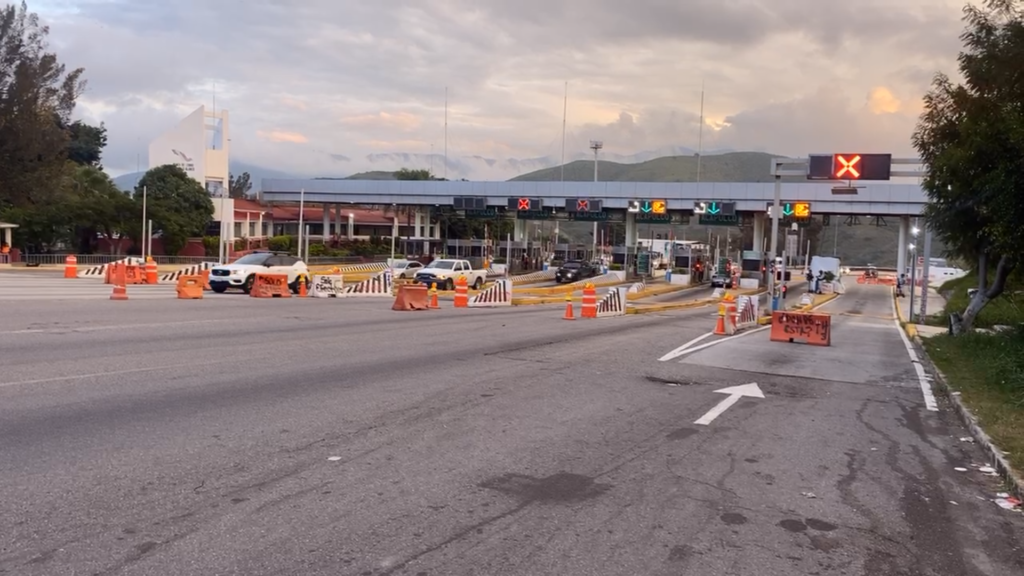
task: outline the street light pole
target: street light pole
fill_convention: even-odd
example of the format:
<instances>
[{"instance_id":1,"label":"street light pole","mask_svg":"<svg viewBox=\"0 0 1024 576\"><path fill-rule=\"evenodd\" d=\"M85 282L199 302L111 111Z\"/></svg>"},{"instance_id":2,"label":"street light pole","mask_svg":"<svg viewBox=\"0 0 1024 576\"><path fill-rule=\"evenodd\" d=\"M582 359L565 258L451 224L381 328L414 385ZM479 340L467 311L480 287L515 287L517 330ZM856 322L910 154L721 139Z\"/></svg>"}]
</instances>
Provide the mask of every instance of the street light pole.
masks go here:
<instances>
[{"instance_id":1,"label":"street light pole","mask_svg":"<svg viewBox=\"0 0 1024 576\"><path fill-rule=\"evenodd\" d=\"M599 181L598 176L598 160L599 152L603 147L603 141L590 141L590 147L594 153L594 181L595 185ZM598 228L598 222L594 221L592 229L592 259L597 259Z\"/></svg>"}]
</instances>

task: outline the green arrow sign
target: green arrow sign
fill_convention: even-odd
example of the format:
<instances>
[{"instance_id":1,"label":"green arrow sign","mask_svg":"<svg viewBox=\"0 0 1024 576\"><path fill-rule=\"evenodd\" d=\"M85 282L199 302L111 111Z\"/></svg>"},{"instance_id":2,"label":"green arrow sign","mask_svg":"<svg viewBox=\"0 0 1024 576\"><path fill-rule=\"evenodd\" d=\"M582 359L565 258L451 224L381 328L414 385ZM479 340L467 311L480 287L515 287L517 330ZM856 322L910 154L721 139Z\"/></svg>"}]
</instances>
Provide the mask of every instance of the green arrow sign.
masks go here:
<instances>
[{"instance_id":1,"label":"green arrow sign","mask_svg":"<svg viewBox=\"0 0 1024 576\"><path fill-rule=\"evenodd\" d=\"M652 210L651 204L649 201L645 201L641 207L641 211L645 213L650 213Z\"/></svg>"},{"instance_id":2,"label":"green arrow sign","mask_svg":"<svg viewBox=\"0 0 1024 576\"><path fill-rule=\"evenodd\" d=\"M716 215L720 213L721 209L717 202L711 202L707 209L707 213L711 215Z\"/></svg>"},{"instance_id":3,"label":"green arrow sign","mask_svg":"<svg viewBox=\"0 0 1024 576\"><path fill-rule=\"evenodd\" d=\"M787 203L782 206L782 214L785 216L792 216L793 214L793 209L792 204L788 203Z\"/></svg>"}]
</instances>

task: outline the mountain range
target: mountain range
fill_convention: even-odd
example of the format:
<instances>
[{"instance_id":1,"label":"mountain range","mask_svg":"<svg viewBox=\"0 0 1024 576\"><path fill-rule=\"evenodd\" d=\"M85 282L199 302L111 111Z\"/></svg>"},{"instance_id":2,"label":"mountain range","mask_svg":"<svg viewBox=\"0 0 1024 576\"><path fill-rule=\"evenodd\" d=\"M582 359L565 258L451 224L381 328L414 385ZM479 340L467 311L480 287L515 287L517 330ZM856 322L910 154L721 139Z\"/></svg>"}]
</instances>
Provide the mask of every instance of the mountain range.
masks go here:
<instances>
[{"instance_id":1,"label":"mountain range","mask_svg":"<svg viewBox=\"0 0 1024 576\"><path fill-rule=\"evenodd\" d=\"M445 174L451 180L464 179L479 181L499 181L519 177L524 174L560 166L560 159L552 156L542 156L526 158L493 158L477 155L454 155L447 158L447 173L444 169L446 157L442 154L396 152L371 154L364 157L359 165L380 168L356 173L340 173L331 171L315 174L301 174L268 168L241 161L231 161L230 170L234 175L249 171L255 189L259 187L262 178L308 178L312 177L362 179L392 179L391 173L399 168L422 169L430 170L439 177ZM693 156L696 152L686 147L672 146L629 154L620 154L601 150L599 164L637 164L664 157ZM131 190L143 173L128 173L115 178L115 183L124 190ZM576 152L567 156L571 164L589 165L592 175L593 155L585 152ZM355 164L350 158L335 155L331 158L340 164ZM724 150L704 152L706 157L730 151Z\"/></svg>"}]
</instances>

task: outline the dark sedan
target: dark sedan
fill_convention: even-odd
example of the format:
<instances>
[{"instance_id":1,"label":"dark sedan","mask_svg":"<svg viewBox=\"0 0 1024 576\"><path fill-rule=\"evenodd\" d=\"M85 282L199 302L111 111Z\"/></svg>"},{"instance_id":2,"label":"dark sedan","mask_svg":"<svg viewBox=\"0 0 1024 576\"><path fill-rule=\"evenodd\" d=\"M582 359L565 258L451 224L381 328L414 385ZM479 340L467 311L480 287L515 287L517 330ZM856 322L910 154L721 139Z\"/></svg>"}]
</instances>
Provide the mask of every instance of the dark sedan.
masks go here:
<instances>
[{"instance_id":1,"label":"dark sedan","mask_svg":"<svg viewBox=\"0 0 1024 576\"><path fill-rule=\"evenodd\" d=\"M563 264L555 273L555 280L557 283L570 282L574 282L593 277L598 276L598 269L588 262L578 261L571 261Z\"/></svg>"}]
</instances>

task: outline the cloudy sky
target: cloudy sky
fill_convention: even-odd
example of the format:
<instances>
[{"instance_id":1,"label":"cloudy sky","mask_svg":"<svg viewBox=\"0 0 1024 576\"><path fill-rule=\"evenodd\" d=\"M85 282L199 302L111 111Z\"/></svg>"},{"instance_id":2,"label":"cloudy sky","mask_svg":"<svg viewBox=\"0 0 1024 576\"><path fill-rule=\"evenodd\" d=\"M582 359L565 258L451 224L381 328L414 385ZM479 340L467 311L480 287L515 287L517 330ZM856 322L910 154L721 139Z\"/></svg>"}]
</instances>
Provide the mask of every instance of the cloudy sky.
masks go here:
<instances>
[{"instance_id":1,"label":"cloudy sky","mask_svg":"<svg viewBox=\"0 0 1024 576\"><path fill-rule=\"evenodd\" d=\"M84 66L89 86L78 111L86 120L106 122L111 140L104 163L114 175L135 170L139 154L145 169L147 143L201 104L230 110L233 158L259 166L302 175L344 175L364 169L391 169L443 154L446 86L448 94L448 155L453 158L518 159L561 156L564 89L568 81L567 153L585 152L589 139L603 139L608 152L626 154L672 147L697 148L701 86L706 86L704 149L758 150L790 155L848 150L913 155L909 137L931 77L938 70L954 72L962 4L956 0L522 0L175 0L28 0L50 25L52 46L70 67ZM507 164L467 163L464 176L473 179L509 177ZM390 165L368 156L398 153L422 155Z\"/></svg>"}]
</instances>

